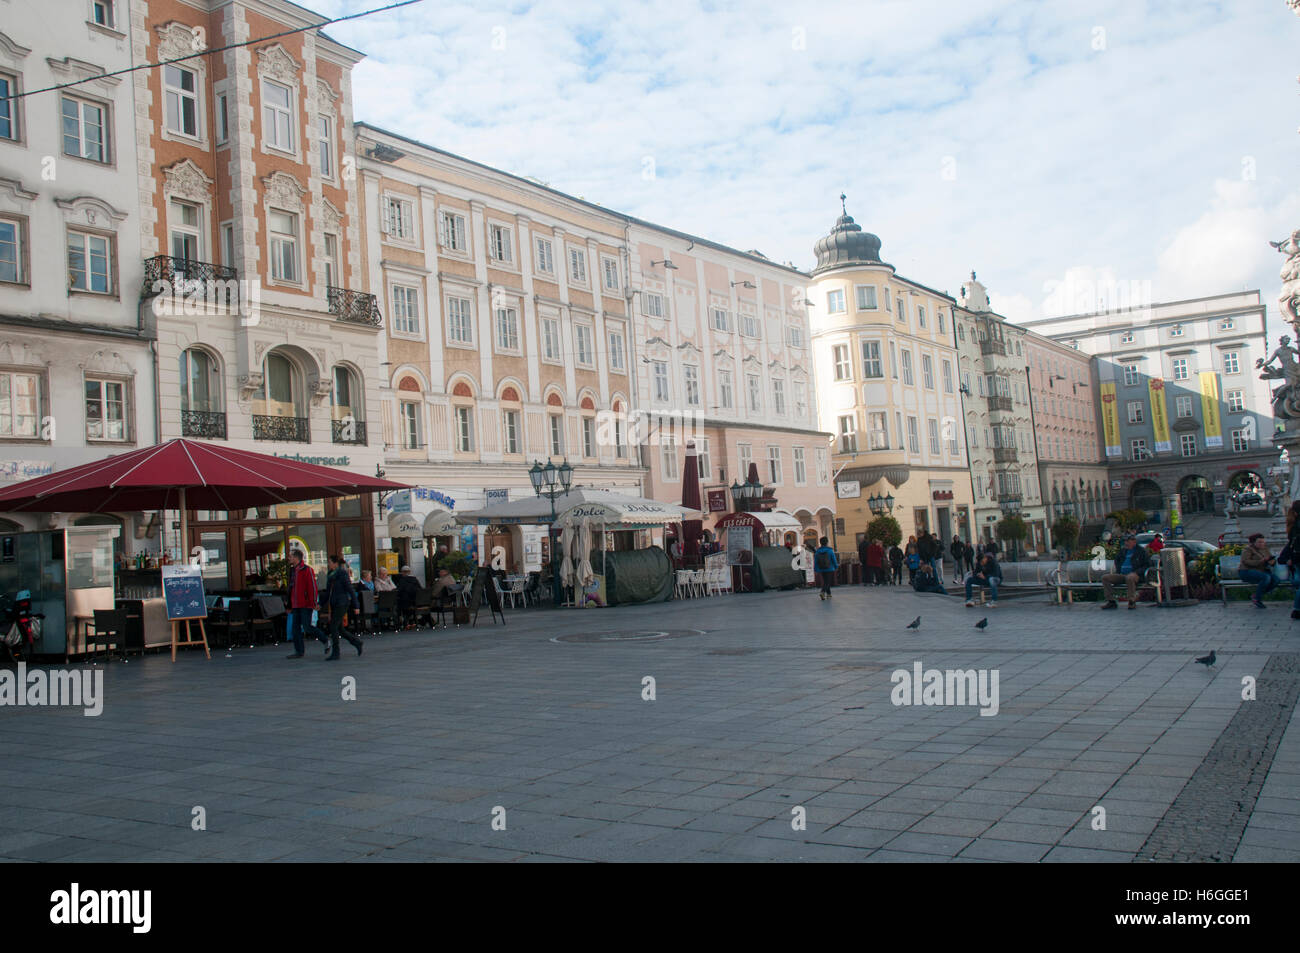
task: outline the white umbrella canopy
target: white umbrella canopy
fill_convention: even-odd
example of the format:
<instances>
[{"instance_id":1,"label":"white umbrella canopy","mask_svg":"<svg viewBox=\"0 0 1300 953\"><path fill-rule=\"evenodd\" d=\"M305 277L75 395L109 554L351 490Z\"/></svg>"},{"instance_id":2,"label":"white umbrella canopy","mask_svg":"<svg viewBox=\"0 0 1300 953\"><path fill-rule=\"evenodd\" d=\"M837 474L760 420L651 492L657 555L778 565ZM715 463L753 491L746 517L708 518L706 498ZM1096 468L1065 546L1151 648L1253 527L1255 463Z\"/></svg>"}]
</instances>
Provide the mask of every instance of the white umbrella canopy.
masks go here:
<instances>
[{"instance_id":1,"label":"white umbrella canopy","mask_svg":"<svg viewBox=\"0 0 1300 953\"><path fill-rule=\"evenodd\" d=\"M572 585L574 571L571 553L574 530L570 527L565 527L562 531L560 537L560 543L562 554L560 565L560 578L563 585Z\"/></svg>"},{"instance_id":2,"label":"white umbrella canopy","mask_svg":"<svg viewBox=\"0 0 1300 953\"><path fill-rule=\"evenodd\" d=\"M586 586L594 582L595 577L590 560L590 552L592 544L592 529L591 520L585 518L579 525L577 533L577 578L579 586Z\"/></svg>"}]
</instances>

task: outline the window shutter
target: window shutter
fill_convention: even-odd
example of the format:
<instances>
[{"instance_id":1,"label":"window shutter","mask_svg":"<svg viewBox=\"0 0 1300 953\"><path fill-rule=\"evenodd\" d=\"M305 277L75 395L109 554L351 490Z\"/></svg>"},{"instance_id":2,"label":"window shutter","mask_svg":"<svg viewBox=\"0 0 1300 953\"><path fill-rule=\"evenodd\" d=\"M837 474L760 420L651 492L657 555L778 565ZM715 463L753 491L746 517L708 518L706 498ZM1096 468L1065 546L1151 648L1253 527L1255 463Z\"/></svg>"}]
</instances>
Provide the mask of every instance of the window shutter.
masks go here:
<instances>
[{"instance_id":1,"label":"window shutter","mask_svg":"<svg viewBox=\"0 0 1300 953\"><path fill-rule=\"evenodd\" d=\"M390 200L384 199L382 206L382 216L381 231L387 235L392 235L392 205Z\"/></svg>"}]
</instances>

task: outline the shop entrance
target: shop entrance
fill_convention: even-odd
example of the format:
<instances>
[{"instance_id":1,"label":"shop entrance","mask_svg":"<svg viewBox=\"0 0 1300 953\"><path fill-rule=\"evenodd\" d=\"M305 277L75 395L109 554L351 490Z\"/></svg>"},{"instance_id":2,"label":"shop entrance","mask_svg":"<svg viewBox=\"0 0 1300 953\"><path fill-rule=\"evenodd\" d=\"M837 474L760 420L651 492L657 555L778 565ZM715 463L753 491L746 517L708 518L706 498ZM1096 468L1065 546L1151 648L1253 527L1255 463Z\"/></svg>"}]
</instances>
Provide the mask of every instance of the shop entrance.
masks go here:
<instances>
[{"instance_id":1,"label":"shop entrance","mask_svg":"<svg viewBox=\"0 0 1300 953\"><path fill-rule=\"evenodd\" d=\"M1201 512L1214 513L1213 492L1208 482L1204 477L1197 475L1189 475L1180 481L1178 489L1181 500L1183 515Z\"/></svg>"},{"instance_id":2,"label":"shop entrance","mask_svg":"<svg viewBox=\"0 0 1300 953\"><path fill-rule=\"evenodd\" d=\"M490 532L485 535L485 564L494 568L499 568L508 572L513 572L516 562L512 535L509 531L501 532ZM500 561L496 560L499 555Z\"/></svg>"},{"instance_id":3,"label":"shop entrance","mask_svg":"<svg viewBox=\"0 0 1300 953\"><path fill-rule=\"evenodd\" d=\"M950 511L948 507L939 507L936 511L937 522L938 526L938 534L945 544L950 544L952 537L952 529Z\"/></svg>"}]
</instances>

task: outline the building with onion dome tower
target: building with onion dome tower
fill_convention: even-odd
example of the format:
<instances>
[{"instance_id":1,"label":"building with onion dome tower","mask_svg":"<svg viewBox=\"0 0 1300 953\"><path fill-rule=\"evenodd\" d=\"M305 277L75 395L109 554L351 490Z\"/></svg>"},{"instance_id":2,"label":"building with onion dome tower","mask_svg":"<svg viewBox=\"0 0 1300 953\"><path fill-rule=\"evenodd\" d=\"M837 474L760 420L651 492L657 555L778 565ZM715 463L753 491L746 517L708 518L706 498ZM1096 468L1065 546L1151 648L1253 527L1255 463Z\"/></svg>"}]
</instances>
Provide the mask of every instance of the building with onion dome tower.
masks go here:
<instances>
[{"instance_id":1,"label":"building with onion dome tower","mask_svg":"<svg viewBox=\"0 0 1300 953\"><path fill-rule=\"evenodd\" d=\"M899 522L905 539L928 529L948 543L954 534L971 539L973 502L963 429L953 319L954 298L900 275L880 257L881 239L863 229L844 211L828 234L815 244L817 263L810 276L811 326L821 428L833 433L833 469L836 473L838 545L843 552L852 548L877 514L892 514Z\"/></svg>"}]
</instances>

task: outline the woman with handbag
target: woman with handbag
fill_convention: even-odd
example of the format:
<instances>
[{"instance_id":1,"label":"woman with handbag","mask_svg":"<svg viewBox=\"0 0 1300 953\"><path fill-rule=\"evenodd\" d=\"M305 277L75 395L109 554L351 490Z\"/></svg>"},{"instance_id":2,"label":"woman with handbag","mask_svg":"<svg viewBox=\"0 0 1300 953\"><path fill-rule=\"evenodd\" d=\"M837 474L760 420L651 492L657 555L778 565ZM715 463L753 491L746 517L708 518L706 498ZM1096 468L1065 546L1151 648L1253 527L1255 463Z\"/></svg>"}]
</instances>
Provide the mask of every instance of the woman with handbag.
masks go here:
<instances>
[{"instance_id":1,"label":"woman with handbag","mask_svg":"<svg viewBox=\"0 0 1300 953\"><path fill-rule=\"evenodd\" d=\"M327 661L339 659L340 636L344 637L356 650L359 657L362 653L363 645L362 640L344 627L348 612L352 610L357 597L348 574L344 560L338 555L330 555L329 560L329 571L325 590L322 601L328 605L330 613L330 654L326 656Z\"/></svg>"}]
</instances>

